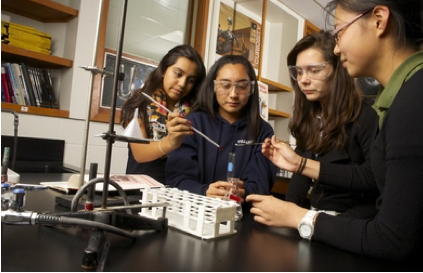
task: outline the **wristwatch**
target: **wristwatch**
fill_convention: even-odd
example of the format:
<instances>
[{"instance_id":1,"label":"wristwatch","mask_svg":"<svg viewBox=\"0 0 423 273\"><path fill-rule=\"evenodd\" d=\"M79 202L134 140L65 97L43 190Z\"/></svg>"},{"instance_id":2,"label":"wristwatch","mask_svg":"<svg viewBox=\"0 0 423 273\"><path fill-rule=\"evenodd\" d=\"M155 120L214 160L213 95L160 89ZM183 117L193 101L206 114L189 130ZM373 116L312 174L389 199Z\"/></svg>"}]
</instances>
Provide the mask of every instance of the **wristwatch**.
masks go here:
<instances>
[{"instance_id":1,"label":"wristwatch","mask_svg":"<svg viewBox=\"0 0 423 273\"><path fill-rule=\"evenodd\" d=\"M320 211L310 210L309 210L301 220L299 224L297 230L298 228L299 233L302 238L310 240L312 238L314 231L314 226L315 220Z\"/></svg>"}]
</instances>

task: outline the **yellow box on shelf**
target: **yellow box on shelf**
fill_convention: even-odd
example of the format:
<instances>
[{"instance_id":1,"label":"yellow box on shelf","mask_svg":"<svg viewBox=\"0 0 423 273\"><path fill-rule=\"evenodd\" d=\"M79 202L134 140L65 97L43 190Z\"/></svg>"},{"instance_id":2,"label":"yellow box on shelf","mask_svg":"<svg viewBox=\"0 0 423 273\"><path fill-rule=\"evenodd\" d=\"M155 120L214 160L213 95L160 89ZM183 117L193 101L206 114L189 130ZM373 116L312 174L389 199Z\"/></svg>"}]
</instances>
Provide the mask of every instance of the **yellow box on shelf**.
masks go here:
<instances>
[{"instance_id":1,"label":"yellow box on shelf","mask_svg":"<svg viewBox=\"0 0 423 273\"><path fill-rule=\"evenodd\" d=\"M40 31L32 27L27 26L9 22L2 21L1 34L2 32L2 42L7 43L14 46L41 53L51 55L51 35Z\"/></svg>"},{"instance_id":2,"label":"yellow box on shelf","mask_svg":"<svg viewBox=\"0 0 423 273\"><path fill-rule=\"evenodd\" d=\"M9 39L8 42L9 45L32 51L49 55L51 55L51 50L44 48L40 47L33 43L22 41L13 39Z\"/></svg>"},{"instance_id":3,"label":"yellow box on shelf","mask_svg":"<svg viewBox=\"0 0 423 273\"><path fill-rule=\"evenodd\" d=\"M9 40L13 39L18 40L25 41L33 43L36 43L38 46L49 49L51 48L51 39L47 39L40 36L34 35L28 35L24 32L21 32L19 31L15 33L10 32L7 39Z\"/></svg>"},{"instance_id":4,"label":"yellow box on shelf","mask_svg":"<svg viewBox=\"0 0 423 273\"><path fill-rule=\"evenodd\" d=\"M15 23L11 22L2 21L2 35L3 33L3 27L8 28L9 28L9 31L20 31L25 32L29 34L35 35L46 38L51 39L51 35L47 34L49 33L42 32L33 27L28 26Z\"/></svg>"}]
</instances>

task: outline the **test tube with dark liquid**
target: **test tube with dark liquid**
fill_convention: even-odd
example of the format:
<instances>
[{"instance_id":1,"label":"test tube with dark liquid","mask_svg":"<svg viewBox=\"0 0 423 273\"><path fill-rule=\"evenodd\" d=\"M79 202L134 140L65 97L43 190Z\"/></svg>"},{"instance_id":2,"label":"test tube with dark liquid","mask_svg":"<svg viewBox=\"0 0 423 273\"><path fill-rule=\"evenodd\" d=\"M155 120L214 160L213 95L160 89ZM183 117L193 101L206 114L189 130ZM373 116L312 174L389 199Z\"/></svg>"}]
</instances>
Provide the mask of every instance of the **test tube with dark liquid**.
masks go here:
<instances>
[{"instance_id":1,"label":"test tube with dark liquid","mask_svg":"<svg viewBox=\"0 0 423 273\"><path fill-rule=\"evenodd\" d=\"M233 189L234 190L236 191L238 184L237 186L237 181L238 179L234 177L235 158L235 154L234 152L230 152L228 155L227 175L227 181L232 183L234 187L229 193L229 199L239 202L241 201L241 198L237 195L233 193Z\"/></svg>"}]
</instances>

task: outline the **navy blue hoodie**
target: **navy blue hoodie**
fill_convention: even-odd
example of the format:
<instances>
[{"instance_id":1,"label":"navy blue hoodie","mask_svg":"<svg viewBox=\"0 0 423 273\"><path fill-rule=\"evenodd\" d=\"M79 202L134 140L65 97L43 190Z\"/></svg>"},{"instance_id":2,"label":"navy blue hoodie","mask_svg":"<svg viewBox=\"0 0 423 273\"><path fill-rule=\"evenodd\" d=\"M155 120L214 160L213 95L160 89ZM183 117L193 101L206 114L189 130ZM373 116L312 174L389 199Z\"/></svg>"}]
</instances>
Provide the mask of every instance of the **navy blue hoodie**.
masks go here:
<instances>
[{"instance_id":1,"label":"navy blue hoodie","mask_svg":"<svg viewBox=\"0 0 423 273\"><path fill-rule=\"evenodd\" d=\"M276 169L270 161L261 154L261 145L241 146L234 146L235 143L256 142L263 142L265 138L273 136L273 130L269 124L263 121L258 137L254 140L247 138L248 125L246 119L242 119L232 124L231 124L218 115L214 118L204 112L193 112L186 117L192 122L192 126L201 131L221 146L224 150L220 150L215 146L199 135L195 134L185 137L181 147L168 154L166 166L166 184L175 187L195 193L205 195L208 185L219 180L227 181L227 170L228 156L229 152L234 151L236 159L234 169L234 177L239 178L245 182L246 195L251 193L264 194L269 194L273 181Z\"/></svg>"}]
</instances>

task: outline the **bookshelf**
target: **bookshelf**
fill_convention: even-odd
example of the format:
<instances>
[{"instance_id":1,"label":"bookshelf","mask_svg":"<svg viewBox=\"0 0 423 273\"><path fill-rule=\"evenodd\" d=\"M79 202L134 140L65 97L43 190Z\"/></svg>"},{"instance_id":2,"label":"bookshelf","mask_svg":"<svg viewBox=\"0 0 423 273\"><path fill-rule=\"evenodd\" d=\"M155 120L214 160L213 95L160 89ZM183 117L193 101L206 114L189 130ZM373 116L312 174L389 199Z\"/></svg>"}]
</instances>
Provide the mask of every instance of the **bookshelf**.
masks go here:
<instances>
[{"instance_id":1,"label":"bookshelf","mask_svg":"<svg viewBox=\"0 0 423 273\"><path fill-rule=\"evenodd\" d=\"M57 109L40 107L32 106L27 106L10 103L2 102L1 104L1 108L3 109L7 109L12 110L16 112L30 114L45 116L56 117L61 117L65 118L69 117L69 112L70 111Z\"/></svg>"},{"instance_id":2,"label":"bookshelf","mask_svg":"<svg viewBox=\"0 0 423 273\"><path fill-rule=\"evenodd\" d=\"M265 78L263 77L258 77L260 78L259 80L267 84L269 89L269 91L282 92L288 92L292 91L292 88L288 86L281 83L276 82Z\"/></svg>"},{"instance_id":3,"label":"bookshelf","mask_svg":"<svg viewBox=\"0 0 423 273\"><path fill-rule=\"evenodd\" d=\"M67 22L74 18L78 15L78 10L72 8L50 0L2 0L1 5L2 9L16 14L43 22Z\"/></svg>"},{"instance_id":4,"label":"bookshelf","mask_svg":"<svg viewBox=\"0 0 423 273\"><path fill-rule=\"evenodd\" d=\"M314 32L319 32L320 30L320 28L319 28L310 22L311 21L305 20L304 29L304 36L305 36Z\"/></svg>"},{"instance_id":5,"label":"bookshelf","mask_svg":"<svg viewBox=\"0 0 423 273\"><path fill-rule=\"evenodd\" d=\"M270 79L261 78L260 80L268 85L270 95L272 93L276 93L276 94L280 92L281 94L289 92L292 92L292 88L280 83L269 80ZM290 118L291 114L287 112L276 109L269 108L269 115L271 119L278 118Z\"/></svg>"},{"instance_id":6,"label":"bookshelf","mask_svg":"<svg viewBox=\"0 0 423 273\"><path fill-rule=\"evenodd\" d=\"M289 121L292 116L294 97L294 93L291 84L287 67L287 56L290 51L298 40L303 36L304 30L303 22L305 20L284 4L283 1L273 0L263 0L262 17L262 42L260 59L259 80L267 84L269 88L269 119L272 123L276 136L281 139L289 139Z\"/></svg>"},{"instance_id":7,"label":"bookshelf","mask_svg":"<svg viewBox=\"0 0 423 273\"><path fill-rule=\"evenodd\" d=\"M290 114L285 112L274 109L269 109L269 115L275 117L290 118L291 116Z\"/></svg>"},{"instance_id":8,"label":"bookshelf","mask_svg":"<svg viewBox=\"0 0 423 273\"><path fill-rule=\"evenodd\" d=\"M42 23L67 23L78 16L78 10L68 6L49 0L3 0L1 3L2 10L21 16L38 21ZM23 63L30 66L46 69L53 69L58 70L68 69L73 67L73 60L67 58L35 52L7 44L2 43L1 50L2 61L6 62ZM11 103L2 102L1 109L9 109L17 112L38 115L56 117L69 117L69 111L65 110L31 106L20 105ZM66 28L67 24L59 24L59 28ZM56 87L61 93L63 88ZM32 22L27 25L32 25Z\"/></svg>"},{"instance_id":9,"label":"bookshelf","mask_svg":"<svg viewBox=\"0 0 423 273\"><path fill-rule=\"evenodd\" d=\"M23 62L30 65L38 67L58 69L59 68L70 68L73 64L72 60L56 56L48 55L20 48L6 44L2 44L2 48L1 49L2 53L2 57L8 60L14 62Z\"/></svg>"}]
</instances>

